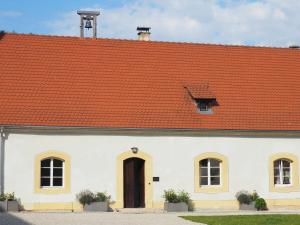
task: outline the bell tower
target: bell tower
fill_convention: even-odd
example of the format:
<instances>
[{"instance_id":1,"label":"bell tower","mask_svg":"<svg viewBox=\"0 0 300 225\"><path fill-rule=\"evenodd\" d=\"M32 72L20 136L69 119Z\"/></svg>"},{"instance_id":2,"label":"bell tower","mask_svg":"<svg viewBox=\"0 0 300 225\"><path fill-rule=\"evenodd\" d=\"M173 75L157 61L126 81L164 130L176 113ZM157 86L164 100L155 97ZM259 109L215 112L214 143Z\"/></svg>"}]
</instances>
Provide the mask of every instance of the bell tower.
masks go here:
<instances>
[{"instance_id":1,"label":"bell tower","mask_svg":"<svg viewBox=\"0 0 300 225\"><path fill-rule=\"evenodd\" d=\"M80 15L80 37L84 38L84 30L85 28L89 30L91 28L93 28L93 38L96 38L97 36L97 16L101 14L100 13L99 11L82 11L80 10L76 12L78 13L76 14ZM85 21L85 26L84 24ZM93 21L93 25L92 23Z\"/></svg>"}]
</instances>

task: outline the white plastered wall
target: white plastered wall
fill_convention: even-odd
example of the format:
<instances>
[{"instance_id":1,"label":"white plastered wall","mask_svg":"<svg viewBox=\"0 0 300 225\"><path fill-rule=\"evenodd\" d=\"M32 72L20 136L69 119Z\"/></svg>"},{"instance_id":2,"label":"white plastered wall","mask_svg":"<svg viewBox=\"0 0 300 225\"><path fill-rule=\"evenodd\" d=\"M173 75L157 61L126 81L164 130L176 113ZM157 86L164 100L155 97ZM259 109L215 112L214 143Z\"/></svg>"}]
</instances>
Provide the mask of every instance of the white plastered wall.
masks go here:
<instances>
[{"instance_id":1,"label":"white plastered wall","mask_svg":"<svg viewBox=\"0 0 300 225\"><path fill-rule=\"evenodd\" d=\"M242 189L251 191L255 190L263 197L267 199L300 199L300 192L284 193L269 193L269 187L268 160L271 155L280 152L287 152L295 154L300 158L300 139L292 138L251 138L229 137L186 137L152 136L148 137L142 136L116 136L94 135L44 135L10 134L5 144L5 192L13 192L24 202L48 203L61 202L74 202L76 194L85 188L94 191L105 191L112 195L112 200L116 199L116 157L134 146L152 156L153 162L153 176L159 176L161 181L153 183L153 202L162 201L163 190L168 188L183 189L189 192L193 200L233 200L236 192ZM36 155L47 150L61 151L71 156L71 193L54 195L34 193L34 160ZM194 157L205 152L217 152L228 157L229 167L229 192L213 194L194 193Z\"/></svg>"}]
</instances>

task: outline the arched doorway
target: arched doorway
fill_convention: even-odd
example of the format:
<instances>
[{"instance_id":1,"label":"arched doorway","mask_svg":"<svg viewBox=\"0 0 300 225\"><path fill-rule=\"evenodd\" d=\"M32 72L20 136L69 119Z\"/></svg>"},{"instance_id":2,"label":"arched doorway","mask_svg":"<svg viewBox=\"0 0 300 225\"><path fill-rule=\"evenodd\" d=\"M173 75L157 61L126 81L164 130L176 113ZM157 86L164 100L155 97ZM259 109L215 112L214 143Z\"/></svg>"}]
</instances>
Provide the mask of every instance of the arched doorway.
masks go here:
<instances>
[{"instance_id":1,"label":"arched doorway","mask_svg":"<svg viewBox=\"0 0 300 225\"><path fill-rule=\"evenodd\" d=\"M141 208L145 207L145 160L136 157L132 157L127 159L123 161L123 178L124 198L123 196L124 202L124 207L127 208Z\"/></svg>"},{"instance_id":2,"label":"arched doorway","mask_svg":"<svg viewBox=\"0 0 300 225\"><path fill-rule=\"evenodd\" d=\"M133 158L137 158L144 161L144 207L147 208L152 208L152 192L153 194L152 185L152 176L153 166L152 159L151 155L148 154L140 150L136 153L133 153L132 150L128 151L124 152L117 156L116 181L117 186L116 201L113 205L112 207L115 208L125 208L124 201L125 203L124 196L124 162L129 159Z\"/></svg>"}]
</instances>

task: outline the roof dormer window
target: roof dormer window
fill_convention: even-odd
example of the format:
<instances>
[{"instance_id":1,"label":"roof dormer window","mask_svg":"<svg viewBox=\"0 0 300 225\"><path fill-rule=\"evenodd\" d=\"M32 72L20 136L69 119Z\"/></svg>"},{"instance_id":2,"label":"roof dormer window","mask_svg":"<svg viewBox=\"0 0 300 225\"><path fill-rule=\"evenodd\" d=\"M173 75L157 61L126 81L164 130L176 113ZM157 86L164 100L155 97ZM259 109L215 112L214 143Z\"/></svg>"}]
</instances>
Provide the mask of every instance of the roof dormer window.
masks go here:
<instances>
[{"instance_id":1,"label":"roof dormer window","mask_svg":"<svg viewBox=\"0 0 300 225\"><path fill-rule=\"evenodd\" d=\"M212 105L213 101L210 99L195 99L195 101L197 105L198 111L201 113L212 113L212 107L213 103Z\"/></svg>"},{"instance_id":2,"label":"roof dormer window","mask_svg":"<svg viewBox=\"0 0 300 225\"><path fill-rule=\"evenodd\" d=\"M197 107L197 112L201 114L212 114L213 112L212 108L214 107L212 106L218 106L218 104L215 96L211 91L208 85L209 84L203 84L199 85L189 85L185 86L185 87L189 94L192 99Z\"/></svg>"}]
</instances>

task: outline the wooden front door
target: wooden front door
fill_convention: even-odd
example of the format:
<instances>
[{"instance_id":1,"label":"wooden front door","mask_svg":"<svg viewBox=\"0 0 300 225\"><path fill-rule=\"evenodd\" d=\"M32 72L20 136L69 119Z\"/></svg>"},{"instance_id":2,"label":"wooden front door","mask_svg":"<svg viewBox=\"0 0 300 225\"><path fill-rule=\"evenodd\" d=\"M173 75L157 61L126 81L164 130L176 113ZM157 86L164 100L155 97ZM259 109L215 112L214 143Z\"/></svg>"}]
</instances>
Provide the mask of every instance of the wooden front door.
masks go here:
<instances>
[{"instance_id":1,"label":"wooden front door","mask_svg":"<svg viewBox=\"0 0 300 225\"><path fill-rule=\"evenodd\" d=\"M123 165L124 177L124 207L127 208L141 208L145 207L145 184L144 167L145 161L141 159L137 158L130 158L125 160Z\"/></svg>"}]
</instances>

